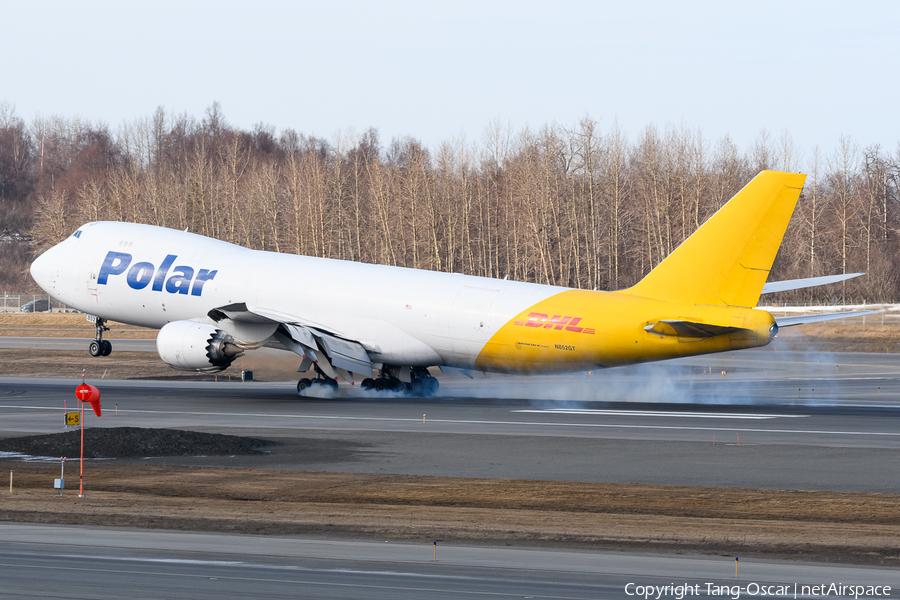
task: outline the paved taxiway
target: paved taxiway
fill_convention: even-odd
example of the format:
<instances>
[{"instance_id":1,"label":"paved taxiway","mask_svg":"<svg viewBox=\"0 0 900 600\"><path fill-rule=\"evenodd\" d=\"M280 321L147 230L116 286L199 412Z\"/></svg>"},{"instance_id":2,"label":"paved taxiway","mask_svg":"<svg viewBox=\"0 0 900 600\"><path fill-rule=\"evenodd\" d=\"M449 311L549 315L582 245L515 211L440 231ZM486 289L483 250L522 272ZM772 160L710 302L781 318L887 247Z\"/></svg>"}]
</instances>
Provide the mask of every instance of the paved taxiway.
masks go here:
<instances>
[{"instance_id":1,"label":"paved taxiway","mask_svg":"<svg viewBox=\"0 0 900 600\"><path fill-rule=\"evenodd\" d=\"M55 350L86 350L94 338L31 337L0 337L0 349L32 349ZM113 339L114 350L118 352L124 351L157 352L155 339Z\"/></svg>"},{"instance_id":2,"label":"paved taxiway","mask_svg":"<svg viewBox=\"0 0 900 600\"><path fill-rule=\"evenodd\" d=\"M763 586L823 585L830 584L900 587L900 572L892 569L741 559L738 578L734 577L734 557L664 556L439 544L436 562L431 544L381 543L294 538L12 524L0 528L0 578L3 594L12 597L99 597L136 598L156 597L224 600L230 598L427 598L494 597L573 598L634 598L626 593L626 586L699 585L700 596L710 596L708 586L741 586L741 598Z\"/></svg>"},{"instance_id":3,"label":"paved taxiway","mask_svg":"<svg viewBox=\"0 0 900 600\"><path fill-rule=\"evenodd\" d=\"M104 418L88 417L88 426L174 427L265 437L283 442L265 457L200 457L165 459L168 464L276 468L349 472L374 472L471 477L494 477L900 493L895 467L900 456L900 359L897 355L838 354L813 356L782 352L742 352L636 368L597 372L593 376L527 377L476 376L475 381L456 375L442 378L441 397L430 399L388 398L349 390L332 399L298 398L291 383L96 381L103 393ZM62 431L62 405L79 381L0 378L0 437Z\"/></svg>"}]
</instances>

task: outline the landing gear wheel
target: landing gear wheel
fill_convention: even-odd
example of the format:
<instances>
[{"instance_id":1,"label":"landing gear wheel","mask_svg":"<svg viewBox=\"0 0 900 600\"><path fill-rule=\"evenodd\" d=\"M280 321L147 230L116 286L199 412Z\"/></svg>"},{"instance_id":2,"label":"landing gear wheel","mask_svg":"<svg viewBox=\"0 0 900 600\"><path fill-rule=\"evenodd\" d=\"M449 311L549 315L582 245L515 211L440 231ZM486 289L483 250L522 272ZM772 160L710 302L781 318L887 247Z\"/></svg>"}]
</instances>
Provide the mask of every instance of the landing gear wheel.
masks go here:
<instances>
[{"instance_id":1,"label":"landing gear wheel","mask_svg":"<svg viewBox=\"0 0 900 600\"><path fill-rule=\"evenodd\" d=\"M420 397L426 395L426 385L424 380L417 378L412 381L410 390L413 395Z\"/></svg>"},{"instance_id":2,"label":"landing gear wheel","mask_svg":"<svg viewBox=\"0 0 900 600\"><path fill-rule=\"evenodd\" d=\"M335 392L338 390L338 384L337 380L327 377L323 377L312 380L310 386L313 387L318 387L327 388Z\"/></svg>"},{"instance_id":3,"label":"landing gear wheel","mask_svg":"<svg viewBox=\"0 0 900 600\"><path fill-rule=\"evenodd\" d=\"M309 388L312 382L309 378L304 378L299 380L297 386L297 390L298 394L302 394L307 388Z\"/></svg>"},{"instance_id":4,"label":"landing gear wheel","mask_svg":"<svg viewBox=\"0 0 900 600\"><path fill-rule=\"evenodd\" d=\"M103 356L107 356L112 352L112 347L110 342L103 340L103 331L109 331L109 327L105 323L105 319L96 316L95 323L95 340L89 346L89 353L94 357Z\"/></svg>"},{"instance_id":5,"label":"landing gear wheel","mask_svg":"<svg viewBox=\"0 0 900 600\"><path fill-rule=\"evenodd\" d=\"M365 378L361 383L361 388L365 391L370 391L375 389L375 380L372 378Z\"/></svg>"},{"instance_id":6,"label":"landing gear wheel","mask_svg":"<svg viewBox=\"0 0 900 600\"><path fill-rule=\"evenodd\" d=\"M434 396L437 392L439 388L439 381L434 377L428 376L430 377L425 378L425 392L427 396Z\"/></svg>"}]
</instances>

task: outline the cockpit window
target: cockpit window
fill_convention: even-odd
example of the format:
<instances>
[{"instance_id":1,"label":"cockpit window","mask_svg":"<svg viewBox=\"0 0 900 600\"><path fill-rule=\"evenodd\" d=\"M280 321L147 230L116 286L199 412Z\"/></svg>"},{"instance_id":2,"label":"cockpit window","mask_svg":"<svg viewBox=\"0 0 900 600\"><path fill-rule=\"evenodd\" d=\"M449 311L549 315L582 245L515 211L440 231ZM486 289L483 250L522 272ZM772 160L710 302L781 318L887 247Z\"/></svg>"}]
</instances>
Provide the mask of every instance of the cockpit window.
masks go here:
<instances>
[{"instance_id":1,"label":"cockpit window","mask_svg":"<svg viewBox=\"0 0 900 600\"><path fill-rule=\"evenodd\" d=\"M77 231L73 233L73 237L80 238L80 236L82 232L81 230L77 230Z\"/></svg>"}]
</instances>

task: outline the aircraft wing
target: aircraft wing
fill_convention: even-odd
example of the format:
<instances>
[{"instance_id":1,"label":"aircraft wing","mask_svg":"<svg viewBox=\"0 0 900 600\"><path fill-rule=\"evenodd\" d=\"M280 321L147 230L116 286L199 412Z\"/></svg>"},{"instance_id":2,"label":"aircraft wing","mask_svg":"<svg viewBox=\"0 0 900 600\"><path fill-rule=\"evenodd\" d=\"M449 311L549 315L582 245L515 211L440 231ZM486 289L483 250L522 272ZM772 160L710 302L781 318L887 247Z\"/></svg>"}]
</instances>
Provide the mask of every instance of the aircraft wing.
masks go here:
<instances>
[{"instance_id":1,"label":"aircraft wing","mask_svg":"<svg viewBox=\"0 0 900 600\"><path fill-rule=\"evenodd\" d=\"M764 285L761 294L765 294L824 285L843 281L860 276L866 273L852 273L799 279L769 282Z\"/></svg>"},{"instance_id":2,"label":"aircraft wing","mask_svg":"<svg viewBox=\"0 0 900 600\"><path fill-rule=\"evenodd\" d=\"M883 311L869 310L863 310L861 311L854 311L809 315L795 316L776 318L776 323L779 328L824 321L834 320L852 317L880 314Z\"/></svg>"},{"instance_id":3,"label":"aircraft wing","mask_svg":"<svg viewBox=\"0 0 900 600\"><path fill-rule=\"evenodd\" d=\"M260 327L270 327L271 334L280 344L303 358L299 371L305 371L315 364L326 375L334 379L338 374L348 381L352 381L351 373L357 373L366 377L373 377L373 368L371 360L365 347L358 341L341 337L339 333L325 329L308 321L284 314L249 307L244 303L237 303L211 310L207 315L213 320L219 322L226 320L239 324L254 324Z\"/></svg>"}]
</instances>

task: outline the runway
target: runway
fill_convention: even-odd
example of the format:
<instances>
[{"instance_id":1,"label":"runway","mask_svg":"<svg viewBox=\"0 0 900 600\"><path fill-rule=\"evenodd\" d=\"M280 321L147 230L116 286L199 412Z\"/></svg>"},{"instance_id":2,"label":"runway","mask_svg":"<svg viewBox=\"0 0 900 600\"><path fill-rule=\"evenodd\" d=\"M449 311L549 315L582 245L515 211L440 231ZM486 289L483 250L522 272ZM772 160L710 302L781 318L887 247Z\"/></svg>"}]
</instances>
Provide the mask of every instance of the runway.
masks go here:
<instances>
[{"instance_id":1,"label":"runway","mask_svg":"<svg viewBox=\"0 0 900 600\"><path fill-rule=\"evenodd\" d=\"M264 598L513 598L633 598L640 585L657 587L690 585L702 596L728 597L762 595L760 590L801 590L803 585L841 584L900 588L900 572L882 568L741 559L736 578L734 557L651 555L449 545L364 542L295 538L9 524L0 529L0 578L5 596L70 598L115 596L122 599L159 597L195 599ZM662 597L677 597L672 589Z\"/></svg>"},{"instance_id":2,"label":"runway","mask_svg":"<svg viewBox=\"0 0 900 600\"><path fill-rule=\"evenodd\" d=\"M345 388L334 398L298 398L293 382L90 381L101 389L104 417L87 416L88 427L168 427L262 437L281 442L266 456L143 458L133 463L500 478L900 493L895 466L900 458L900 355L818 354L759 351L716 355L640 367L554 377L442 376L440 397L428 399L381 396ZM5 524L0 530L0 580L10 596L102 597L143 598L319 597L324 598L449 598L470 597L635 598L636 586L692 585L704 596L760 595L765 586L839 583L900 586L896 571L874 568L740 559L740 578L734 579L734 557L663 556L438 544L438 561L432 560L433 545ZM0 377L0 437L64 431L63 406L72 410L77 380ZM152 340L114 341L118 351L153 350Z\"/></svg>"},{"instance_id":3,"label":"runway","mask_svg":"<svg viewBox=\"0 0 900 600\"><path fill-rule=\"evenodd\" d=\"M170 427L263 437L283 442L265 457L190 457L174 459L148 459L143 462L205 466L257 467L322 471L765 488L900 493L893 466L900 457L900 356L851 354L810 357L788 353L744 352L644 367L556 377L443 376L440 398L389 398L349 388L333 398L298 398L292 382L259 383L127 381L93 381L103 392L104 418L87 417L88 426ZM78 380L0 378L0 437L63 431L63 401L72 402Z\"/></svg>"}]
</instances>

